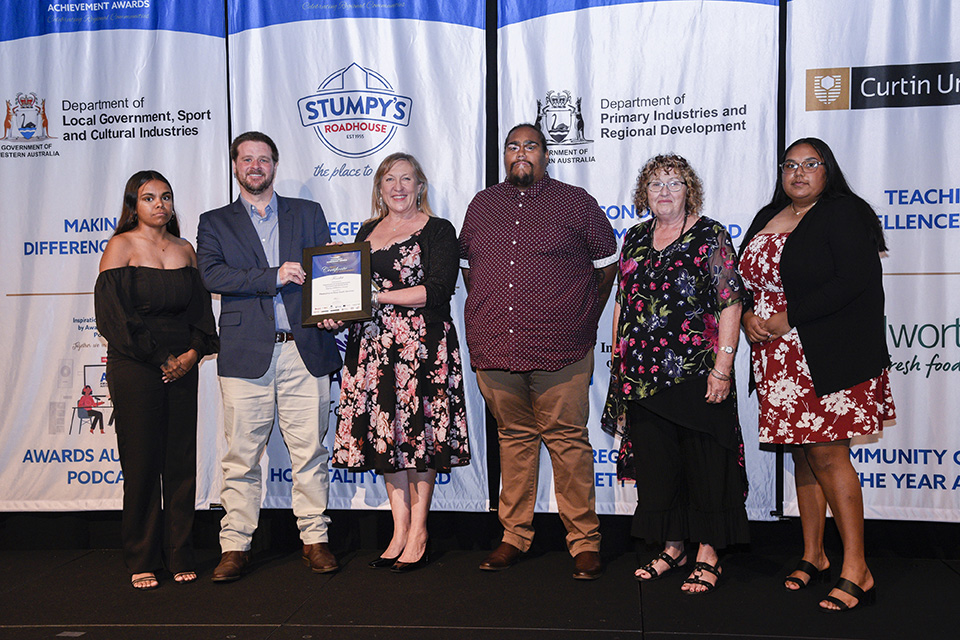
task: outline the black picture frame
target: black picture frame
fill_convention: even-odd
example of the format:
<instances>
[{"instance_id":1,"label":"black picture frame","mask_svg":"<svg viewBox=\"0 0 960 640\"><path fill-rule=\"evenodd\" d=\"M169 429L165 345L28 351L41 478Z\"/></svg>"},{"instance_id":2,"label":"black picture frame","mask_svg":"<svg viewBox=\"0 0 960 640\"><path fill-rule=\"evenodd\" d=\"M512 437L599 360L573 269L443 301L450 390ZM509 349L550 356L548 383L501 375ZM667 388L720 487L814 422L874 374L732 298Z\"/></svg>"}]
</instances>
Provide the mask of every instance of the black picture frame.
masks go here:
<instances>
[{"instance_id":1,"label":"black picture frame","mask_svg":"<svg viewBox=\"0 0 960 640\"><path fill-rule=\"evenodd\" d=\"M357 242L346 244L330 245L303 249L302 263L306 276L303 288L302 311L302 323L304 327L316 325L326 319L338 321L364 320L372 317L370 247L369 242Z\"/></svg>"}]
</instances>

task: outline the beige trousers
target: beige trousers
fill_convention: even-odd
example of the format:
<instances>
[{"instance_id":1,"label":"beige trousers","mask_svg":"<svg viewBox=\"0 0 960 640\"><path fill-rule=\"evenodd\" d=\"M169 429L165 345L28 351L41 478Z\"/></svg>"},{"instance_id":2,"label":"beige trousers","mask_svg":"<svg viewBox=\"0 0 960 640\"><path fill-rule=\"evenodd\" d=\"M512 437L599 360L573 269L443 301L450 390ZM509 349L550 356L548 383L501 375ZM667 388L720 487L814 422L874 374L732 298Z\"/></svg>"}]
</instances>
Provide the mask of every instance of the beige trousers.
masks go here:
<instances>
[{"instance_id":1,"label":"beige trousers","mask_svg":"<svg viewBox=\"0 0 960 640\"><path fill-rule=\"evenodd\" d=\"M503 541L525 551L529 549L535 533L532 524L536 499L541 442L545 445L551 458L558 511L567 531L566 543L572 556L584 551L599 551L600 541L599 522L595 510L593 455L586 426L589 410L588 390L593 367L592 350L585 358L558 371L511 372L498 370L477 370L477 378L480 389L498 425L501 465L501 489L499 505L499 518L504 527Z\"/></svg>"},{"instance_id":2,"label":"beige trousers","mask_svg":"<svg viewBox=\"0 0 960 640\"><path fill-rule=\"evenodd\" d=\"M291 461L292 479L292 507L304 545L327 541L329 517L325 514L329 490L328 451L322 443L329 423L330 376L315 377L306 369L294 342L276 344L271 364L264 376L256 379L219 377L224 407L224 426L227 449L222 461L223 481L220 500L226 512L221 522L220 542L222 551L249 551L253 532L257 529L262 492L262 473L260 461L273 428L275 415Z\"/></svg>"}]
</instances>

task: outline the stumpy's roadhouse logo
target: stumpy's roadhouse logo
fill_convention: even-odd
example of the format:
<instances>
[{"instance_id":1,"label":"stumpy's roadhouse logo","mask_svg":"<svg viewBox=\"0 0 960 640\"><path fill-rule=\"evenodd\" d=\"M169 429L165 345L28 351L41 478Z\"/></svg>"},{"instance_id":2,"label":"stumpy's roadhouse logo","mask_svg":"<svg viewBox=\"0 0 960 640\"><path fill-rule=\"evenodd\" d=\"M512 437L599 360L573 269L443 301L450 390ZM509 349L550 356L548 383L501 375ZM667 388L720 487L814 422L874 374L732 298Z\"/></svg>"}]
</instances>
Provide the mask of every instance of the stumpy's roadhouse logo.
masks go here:
<instances>
[{"instance_id":1,"label":"stumpy's roadhouse logo","mask_svg":"<svg viewBox=\"0 0 960 640\"><path fill-rule=\"evenodd\" d=\"M299 115L302 125L312 129L323 144L335 153L344 157L357 158L371 155L386 146L394 136L398 128L409 126L412 106L411 98L397 93L386 79L374 70L353 63L347 67L338 70L331 74L320 83L315 94L301 98L298 102Z\"/></svg>"},{"instance_id":2,"label":"stumpy's roadhouse logo","mask_svg":"<svg viewBox=\"0 0 960 640\"><path fill-rule=\"evenodd\" d=\"M570 90L555 91L549 90L543 101L537 99L537 115L535 124L545 132L549 146L562 145L573 145L589 143L593 141L585 138L585 123L582 111L582 98L578 98L574 101Z\"/></svg>"},{"instance_id":3,"label":"stumpy's roadhouse logo","mask_svg":"<svg viewBox=\"0 0 960 640\"><path fill-rule=\"evenodd\" d=\"M40 97L34 92L28 93L19 93L12 99L5 100L5 113L2 140L31 140L38 141L56 138L49 133L46 100Z\"/></svg>"}]
</instances>

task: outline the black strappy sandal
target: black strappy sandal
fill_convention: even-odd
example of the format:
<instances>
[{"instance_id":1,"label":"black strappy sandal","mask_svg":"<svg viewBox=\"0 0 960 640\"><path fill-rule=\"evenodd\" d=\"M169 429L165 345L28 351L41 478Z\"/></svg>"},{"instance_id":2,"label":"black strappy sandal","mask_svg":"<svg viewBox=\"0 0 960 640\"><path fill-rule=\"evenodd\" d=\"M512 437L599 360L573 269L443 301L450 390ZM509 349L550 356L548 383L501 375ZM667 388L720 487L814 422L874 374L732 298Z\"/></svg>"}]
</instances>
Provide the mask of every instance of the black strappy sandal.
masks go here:
<instances>
[{"instance_id":1,"label":"black strappy sandal","mask_svg":"<svg viewBox=\"0 0 960 640\"><path fill-rule=\"evenodd\" d=\"M677 558L673 558L664 550L655 558L645 565L639 568L639 571L645 571L651 576L647 579L635 574L635 579L640 582L647 582L657 580L671 571L682 566L681 563L687 558L685 549ZM663 560L670 567L661 574L654 567L657 560Z\"/></svg>"},{"instance_id":2,"label":"black strappy sandal","mask_svg":"<svg viewBox=\"0 0 960 640\"><path fill-rule=\"evenodd\" d=\"M785 589L789 591L798 591L803 589L815 582L820 583L825 583L829 582L831 573L830 567L820 570L813 564L801 559L795 567L794 572L799 571L806 573L811 577L805 582L800 578L788 575L784 580L785 583L789 582L797 585L798 589L791 589L785 585Z\"/></svg>"}]
</instances>

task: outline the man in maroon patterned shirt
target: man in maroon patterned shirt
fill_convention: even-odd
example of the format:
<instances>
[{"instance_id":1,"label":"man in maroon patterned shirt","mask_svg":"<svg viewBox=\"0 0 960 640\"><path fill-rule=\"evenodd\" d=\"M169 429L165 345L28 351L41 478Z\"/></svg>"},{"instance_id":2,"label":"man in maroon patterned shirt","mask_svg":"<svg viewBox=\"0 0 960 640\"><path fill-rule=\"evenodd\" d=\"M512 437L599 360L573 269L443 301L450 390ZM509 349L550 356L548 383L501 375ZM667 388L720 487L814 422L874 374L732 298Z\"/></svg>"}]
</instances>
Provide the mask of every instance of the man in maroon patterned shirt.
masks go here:
<instances>
[{"instance_id":1,"label":"man in maroon patterned shirt","mask_svg":"<svg viewBox=\"0 0 960 640\"><path fill-rule=\"evenodd\" d=\"M617 247L613 229L595 200L583 189L551 179L545 170L550 156L541 129L523 123L509 131L503 152L507 180L478 193L469 205L460 236L461 267L468 294L465 309L466 337L481 392L498 424L501 464L500 520L505 529L502 542L479 567L494 572L510 567L531 547L541 441L551 457L558 510L566 528L568 549L575 560L574 579L593 580L601 575L599 522L596 514L592 450L586 426L589 409L588 393L599 317L610 292L616 271Z\"/></svg>"}]
</instances>

